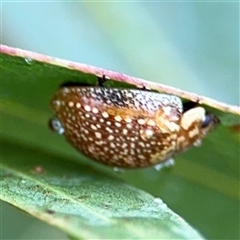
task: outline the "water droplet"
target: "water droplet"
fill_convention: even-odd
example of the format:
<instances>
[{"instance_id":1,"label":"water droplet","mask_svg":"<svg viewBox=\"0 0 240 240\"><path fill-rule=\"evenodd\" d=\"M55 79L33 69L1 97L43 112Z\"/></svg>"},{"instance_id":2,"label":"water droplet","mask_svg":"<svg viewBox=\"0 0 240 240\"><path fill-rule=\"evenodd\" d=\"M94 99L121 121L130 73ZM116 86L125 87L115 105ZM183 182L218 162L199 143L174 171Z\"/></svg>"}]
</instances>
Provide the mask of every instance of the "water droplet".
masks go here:
<instances>
[{"instance_id":1,"label":"water droplet","mask_svg":"<svg viewBox=\"0 0 240 240\"><path fill-rule=\"evenodd\" d=\"M161 205L161 209L163 210L168 208L167 204L163 203Z\"/></svg>"},{"instance_id":2,"label":"water droplet","mask_svg":"<svg viewBox=\"0 0 240 240\"><path fill-rule=\"evenodd\" d=\"M57 132L57 133L61 135L62 134L64 133L64 128L63 128L61 123L59 119L55 117L51 119L50 118L49 125L50 129L52 129L52 130Z\"/></svg>"},{"instance_id":3,"label":"water droplet","mask_svg":"<svg viewBox=\"0 0 240 240\"><path fill-rule=\"evenodd\" d=\"M118 173L122 173L126 171L125 170L121 168L117 167L114 167L113 170Z\"/></svg>"},{"instance_id":4,"label":"water droplet","mask_svg":"<svg viewBox=\"0 0 240 240\"><path fill-rule=\"evenodd\" d=\"M158 171L159 171L164 167L162 163L158 164L153 167Z\"/></svg>"},{"instance_id":5,"label":"water droplet","mask_svg":"<svg viewBox=\"0 0 240 240\"><path fill-rule=\"evenodd\" d=\"M22 183L26 183L26 180L22 179L21 182Z\"/></svg>"},{"instance_id":6,"label":"water droplet","mask_svg":"<svg viewBox=\"0 0 240 240\"><path fill-rule=\"evenodd\" d=\"M159 204L163 204L163 202L160 198L156 198L155 197L154 202Z\"/></svg>"},{"instance_id":7,"label":"water droplet","mask_svg":"<svg viewBox=\"0 0 240 240\"><path fill-rule=\"evenodd\" d=\"M201 139L198 139L192 144L196 147L200 147L202 143Z\"/></svg>"},{"instance_id":8,"label":"water droplet","mask_svg":"<svg viewBox=\"0 0 240 240\"><path fill-rule=\"evenodd\" d=\"M154 166L154 168L158 171L159 171L164 168L170 168L174 166L175 164L175 163L174 159L171 158L166 161L162 163L160 163Z\"/></svg>"},{"instance_id":9,"label":"water droplet","mask_svg":"<svg viewBox=\"0 0 240 240\"><path fill-rule=\"evenodd\" d=\"M154 202L158 204L159 207L163 210L167 209L167 207L168 209L167 204L165 204L160 198L156 198L155 197Z\"/></svg>"},{"instance_id":10,"label":"water droplet","mask_svg":"<svg viewBox=\"0 0 240 240\"><path fill-rule=\"evenodd\" d=\"M29 58L25 58L25 62L30 65L33 63L33 59Z\"/></svg>"}]
</instances>

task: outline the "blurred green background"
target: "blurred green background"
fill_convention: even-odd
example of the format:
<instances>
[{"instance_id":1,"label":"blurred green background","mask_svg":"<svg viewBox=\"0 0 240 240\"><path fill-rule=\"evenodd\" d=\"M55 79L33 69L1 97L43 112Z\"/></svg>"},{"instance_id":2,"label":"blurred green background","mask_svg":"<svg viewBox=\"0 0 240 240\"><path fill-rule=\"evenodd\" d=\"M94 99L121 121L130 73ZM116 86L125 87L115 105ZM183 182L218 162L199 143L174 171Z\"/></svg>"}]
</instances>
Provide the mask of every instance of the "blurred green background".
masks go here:
<instances>
[{"instance_id":1,"label":"blurred green background","mask_svg":"<svg viewBox=\"0 0 240 240\"><path fill-rule=\"evenodd\" d=\"M7 45L45 54L52 56L92 65L180 88L232 104L239 104L239 2L179 2L88 2L16 2L2 2L1 7L2 22L1 31L1 43ZM239 239L239 199L216 192L204 185L166 171L160 172L148 169L123 173L121 177L131 184L143 189L157 197L161 197L169 207L184 218L207 238L224 239L228 238ZM51 239L63 239L67 237L61 232L18 211L3 202L1 208L3 222L2 229L2 239L28 239L32 238ZM211 159L211 149L209 149L209 165L217 164L217 159ZM181 156L177 163L175 168L181 168ZM234 170L239 176L239 165L237 164ZM185 171L191 170L186 166Z\"/></svg>"}]
</instances>

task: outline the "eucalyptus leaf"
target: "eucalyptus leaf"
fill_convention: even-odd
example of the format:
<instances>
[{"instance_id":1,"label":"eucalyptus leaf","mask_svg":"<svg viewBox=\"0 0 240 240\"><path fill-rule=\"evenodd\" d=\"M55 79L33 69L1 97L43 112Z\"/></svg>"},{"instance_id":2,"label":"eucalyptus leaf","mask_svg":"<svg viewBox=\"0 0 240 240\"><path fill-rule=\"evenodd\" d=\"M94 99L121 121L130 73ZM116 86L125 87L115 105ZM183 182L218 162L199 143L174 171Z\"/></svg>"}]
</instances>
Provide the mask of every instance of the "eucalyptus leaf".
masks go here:
<instances>
[{"instance_id":1,"label":"eucalyptus leaf","mask_svg":"<svg viewBox=\"0 0 240 240\"><path fill-rule=\"evenodd\" d=\"M52 225L57 226L69 235L79 239L83 239L134 238L154 238L171 239L175 238L180 239L203 238L180 217L172 211L159 198L155 198L143 191L135 188L118 179L83 165L78 164L34 149L3 141L2 143L1 176L1 199Z\"/></svg>"},{"instance_id":2,"label":"eucalyptus leaf","mask_svg":"<svg viewBox=\"0 0 240 240\"><path fill-rule=\"evenodd\" d=\"M163 203L160 197L195 226L214 238L238 238L239 234L239 147L240 143L239 132L239 107L231 106L189 93L159 84L155 84L122 74L82 64L75 63L1 45L0 51L1 69L1 118L2 122L1 133L1 199L41 220L57 227L73 238L81 239L94 238L203 238L198 233ZM223 124L205 139L201 148L192 149L178 157L174 168L168 171L157 172L151 169L128 171L120 175L126 182L116 177L113 173L74 151L63 139L50 131L47 126L48 121L52 114L48 107L49 101L56 89L64 82L73 81L93 85L97 83L97 76L107 75L111 79L107 84L113 87L138 87L144 86L159 91L177 95L184 100L193 100L200 99L209 112L216 114ZM153 197L140 188L158 197ZM132 187L129 183L139 188Z\"/></svg>"}]
</instances>

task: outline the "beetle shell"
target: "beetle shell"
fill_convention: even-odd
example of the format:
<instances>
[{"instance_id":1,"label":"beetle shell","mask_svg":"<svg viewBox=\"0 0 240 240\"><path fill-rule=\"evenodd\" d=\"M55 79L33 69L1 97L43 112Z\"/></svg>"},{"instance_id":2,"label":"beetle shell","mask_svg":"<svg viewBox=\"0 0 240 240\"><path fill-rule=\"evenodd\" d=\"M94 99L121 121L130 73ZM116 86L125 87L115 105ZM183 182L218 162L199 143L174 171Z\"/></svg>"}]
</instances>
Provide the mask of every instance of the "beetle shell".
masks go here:
<instances>
[{"instance_id":1,"label":"beetle shell","mask_svg":"<svg viewBox=\"0 0 240 240\"><path fill-rule=\"evenodd\" d=\"M89 157L101 163L115 167L126 168L148 167L165 161L169 159L177 153L185 150L194 145L198 145L203 137L214 127L218 121L216 117L210 114L206 114L205 109L199 106L190 109L184 112L182 103L180 98L172 95L162 94L141 90L108 88L102 87L61 87L55 94L50 104L55 116L50 122L50 127L59 133L64 134L67 140L79 151Z\"/></svg>"}]
</instances>

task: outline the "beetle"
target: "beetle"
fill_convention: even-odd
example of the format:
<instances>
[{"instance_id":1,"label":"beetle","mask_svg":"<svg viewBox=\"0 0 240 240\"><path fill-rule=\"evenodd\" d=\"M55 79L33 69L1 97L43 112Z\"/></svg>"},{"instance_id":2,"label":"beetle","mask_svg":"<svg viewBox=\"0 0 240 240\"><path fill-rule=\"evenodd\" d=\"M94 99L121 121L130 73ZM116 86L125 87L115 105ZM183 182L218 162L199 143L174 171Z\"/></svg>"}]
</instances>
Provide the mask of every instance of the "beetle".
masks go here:
<instances>
[{"instance_id":1,"label":"beetle","mask_svg":"<svg viewBox=\"0 0 240 240\"><path fill-rule=\"evenodd\" d=\"M163 163L177 154L186 150L192 146L200 145L201 141L219 122L216 116L207 112L203 107L195 103L183 104L180 98L176 96L148 91L145 89L126 89L106 87L103 86L104 79L99 82L98 86L80 86L77 84L65 84L57 90L50 102L50 106L55 115L50 121L50 128L62 135L63 134L69 143L82 153L92 159L106 165L122 168L136 168L147 167Z\"/></svg>"}]
</instances>

